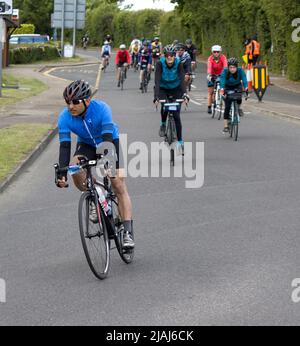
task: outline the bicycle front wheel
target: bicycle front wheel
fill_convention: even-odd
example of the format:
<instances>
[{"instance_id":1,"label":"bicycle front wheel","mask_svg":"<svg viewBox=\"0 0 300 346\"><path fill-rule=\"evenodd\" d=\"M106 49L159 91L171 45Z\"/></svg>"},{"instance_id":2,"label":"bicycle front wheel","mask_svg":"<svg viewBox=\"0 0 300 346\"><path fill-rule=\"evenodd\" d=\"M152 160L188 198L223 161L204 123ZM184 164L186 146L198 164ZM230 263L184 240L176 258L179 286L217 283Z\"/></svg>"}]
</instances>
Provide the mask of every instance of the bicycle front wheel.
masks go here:
<instances>
[{"instance_id":1,"label":"bicycle front wheel","mask_svg":"<svg viewBox=\"0 0 300 346\"><path fill-rule=\"evenodd\" d=\"M89 192L84 192L81 196L78 209L79 223L79 227L82 244L87 261L90 268L93 273L98 279L102 280L106 278L110 267L110 251L109 240L103 212L96 198L93 198ZM91 221L91 208L96 202L97 220L93 219Z\"/></svg>"}]
</instances>

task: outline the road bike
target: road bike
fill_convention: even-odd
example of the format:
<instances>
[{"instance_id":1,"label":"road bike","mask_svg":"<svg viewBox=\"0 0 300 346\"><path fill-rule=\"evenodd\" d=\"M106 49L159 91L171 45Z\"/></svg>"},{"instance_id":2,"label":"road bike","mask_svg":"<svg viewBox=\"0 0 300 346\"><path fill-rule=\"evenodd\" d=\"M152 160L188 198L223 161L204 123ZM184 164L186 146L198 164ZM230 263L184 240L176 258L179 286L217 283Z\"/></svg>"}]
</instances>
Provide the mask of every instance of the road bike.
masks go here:
<instances>
[{"instance_id":1,"label":"road bike","mask_svg":"<svg viewBox=\"0 0 300 346\"><path fill-rule=\"evenodd\" d=\"M213 95L212 114L212 118L216 117L214 116L218 117L218 120L221 120L222 115L224 112L223 108L224 108L223 102L223 98L220 92L221 88L220 87L220 77L218 76L216 76L214 80L214 91Z\"/></svg>"},{"instance_id":2,"label":"road bike","mask_svg":"<svg viewBox=\"0 0 300 346\"><path fill-rule=\"evenodd\" d=\"M134 249L124 249L123 245L124 227L118 208L118 200L112 189L110 178L106 176L103 178L103 182L95 181L92 175L92 168L97 166L98 161L104 156L97 154L97 160L88 160L84 157L80 157L78 165L60 168L58 164L54 164L55 172L55 183L58 184L58 177L66 172L73 174L77 173L83 170L86 172L86 191L82 193L79 201L78 214L79 229L83 248L88 264L92 272L98 279L102 280L106 278L109 272L110 266L110 258L111 250L116 248L121 258L126 264L130 264L133 260L134 256ZM92 210L96 211L96 217L91 219ZM133 233L131 238L135 239ZM111 245L114 240L114 247Z\"/></svg>"},{"instance_id":3,"label":"road bike","mask_svg":"<svg viewBox=\"0 0 300 346\"><path fill-rule=\"evenodd\" d=\"M230 137L237 141L239 136L239 129L240 119L239 106L237 102L242 99L243 93L243 91L236 89L234 90L227 90L226 93L226 97L232 100L229 119L228 125L229 127L229 133ZM246 100L248 99L248 94L246 93L245 101Z\"/></svg>"},{"instance_id":4,"label":"road bike","mask_svg":"<svg viewBox=\"0 0 300 346\"><path fill-rule=\"evenodd\" d=\"M122 65L122 67L120 67L120 84L121 90L124 90L124 86L125 80L127 77L127 66Z\"/></svg>"},{"instance_id":5,"label":"road bike","mask_svg":"<svg viewBox=\"0 0 300 346\"><path fill-rule=\"evenodd\" d=\"M142 73L143 71L142 75L141 92L143 93L147 93L148 89L149 77L148 67L148 63L147 65L141 65Z\"/></svg>"},{"instance_id":6,"label":"road bike","mask_svg":"<svg viewBox=\"0 0 300 346\"><path fill-rule=\"evenodd\" d=\"M167 114L166 126L165 137L165 142L169 145L170 149L170 163L174 168L175 162L175 153L177 141L177 135L176 126L174 118L176 113L180 111L181 105L186 100L182 99L174 99L170 97L169 96L168 100L159 100L159 101L163 106L165 112L166 110ZM184 156L184 151L181 152L182 156Z\"/></svg>"},{"instance_id":7,"label":"road bike","mask_svg":"<svg viewBox=\"0 0 300 346\"><path fill-rule=\"evenodd\" d=\"M109 56L104 56L106 57L103 57L102 61L103 69L104 74L106 71L106 69L109 65L109 58L110 58Z\"/></svg>"}]
</instances>

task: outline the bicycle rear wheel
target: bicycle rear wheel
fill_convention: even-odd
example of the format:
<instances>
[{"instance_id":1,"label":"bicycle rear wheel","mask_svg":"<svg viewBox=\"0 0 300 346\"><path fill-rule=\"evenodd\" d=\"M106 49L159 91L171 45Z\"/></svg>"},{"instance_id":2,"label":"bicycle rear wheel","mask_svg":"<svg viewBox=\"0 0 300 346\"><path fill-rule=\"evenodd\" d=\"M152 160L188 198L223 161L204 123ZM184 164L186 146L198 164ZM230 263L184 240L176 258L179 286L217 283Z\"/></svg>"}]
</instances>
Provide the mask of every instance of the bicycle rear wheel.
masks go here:
<instances>
[{"instance_id":1,"label":"bicycle rear wheel","mask_svg":"<svg viewBox=\"0 0 300 346\"><path fill-rule=\"evenodd\" d=\"M123 248L123 244L124 228L118 208L118 204L116 200L112 200L112 223L114 227L115 231L114 239L115 241L116 247L121 258L126 264L130 264L133 260L134 256L134 249L129 249L131 250L125 249ZM132 232L132 236L134 240L134 235Z\"/></svg>"},{"instance_id":2,"label":"bicycle rear wheel","mask_svg":"<svg viewBox=\"0 0 300 346\"><path fill-rule=\"evenodd\" d=\"M79 227L82 244L87 261L91 270L96 277L101 280L106 279L110 266L110 255L109 240L103 212L96 197L93 201L93 198L89 192L84 192L81 196L78 209L79 223ZM90 220L90 209L92 203L97 204L97 208L98 221L95 223Z\"/></svg>"},{"instance_id":3,"label":"bicycle rear wheel","mask_svg":"<svg viewBox=\"0 0 300 346\"><path fill-rule=\"evenodd\" d=\"M218 109L219 117L218 115L218 120L221 120L221 118L223 114L223 102L222 98L220 98L219 103Z\"/></svg>"},{"instance_id":4,"label":"bicycle rear wheel","mask_svg":"<svg viewBox=\"0 0 300 346\"><path fill-rule=\"evenodd\" d=\"M177 139L176 127L175 122L173 118L173 116L170 120L171 128L171 143L175 143L175 142ZM174 148L171 148L170 155L170 160L171 166L173 166L174 168L175 162L175 152Z\"/></svg>"}]
</instances>

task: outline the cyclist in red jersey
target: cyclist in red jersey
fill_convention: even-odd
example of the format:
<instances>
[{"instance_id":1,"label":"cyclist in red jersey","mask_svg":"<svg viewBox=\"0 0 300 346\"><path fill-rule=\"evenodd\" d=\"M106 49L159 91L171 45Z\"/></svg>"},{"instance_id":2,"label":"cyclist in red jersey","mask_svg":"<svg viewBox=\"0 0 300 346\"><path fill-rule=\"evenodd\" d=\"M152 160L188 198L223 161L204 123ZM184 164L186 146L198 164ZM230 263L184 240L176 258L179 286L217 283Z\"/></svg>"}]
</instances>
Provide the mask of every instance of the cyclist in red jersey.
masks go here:
<instances>
[{"instance_id":1,"label":"cyclist in red jersey","mask_svg":"<svg viewBox=\"0 0 300 346\"><path fill-rule=\"evenodd\" d=\"M121 67L124 66L125 68L125 75L126 77L127 68L130 64L130 55L128 51L126 50L126 46L125 44L121 44L120 46L120 50L117 52L115 62L116 62L117 72L118 87L120 87L120 81Z\"/></svg>"},{"instance_id":2,"label":"cyclist in red jersey","mask_svg":"<svg viewBox=\"0 0 300 346\"><path fill-rule=\"evenodd\" d=\"M219 77L227 66L227 60L226 56L222 54L222 47L218 45L214 45L212 48L212 55L209 57L208 62L208 70L207 68L208 76L207 75L208 83L208 113L211 114L212 112L213 95L214 91L214 83L217 77Z\"/></svg>"}]
</instances>

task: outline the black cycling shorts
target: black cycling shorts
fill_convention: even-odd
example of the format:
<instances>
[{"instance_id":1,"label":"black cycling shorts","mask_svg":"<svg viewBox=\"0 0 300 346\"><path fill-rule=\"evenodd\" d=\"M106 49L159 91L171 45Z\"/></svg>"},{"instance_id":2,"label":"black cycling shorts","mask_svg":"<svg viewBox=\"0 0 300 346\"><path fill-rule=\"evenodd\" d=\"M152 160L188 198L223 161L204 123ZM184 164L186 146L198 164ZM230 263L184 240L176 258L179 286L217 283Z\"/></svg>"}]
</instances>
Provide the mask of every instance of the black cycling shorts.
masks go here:
<instances>
[{"instance_id":1,"label":"black cycling shorts","mask_svg":"<svg viewBox=\"0 0 300 346\"><path fill-rule=\"evenodd\" d=\"M126 62L119 62L117 66L119 68L123 67L125 63L126 64L128 63Z\"/></svg>"},{"instance_id":2,"label":"black cycling shorts","mask_svg":"<svg viewBox=\"0 0 300 346\"><path fill-rule=\"evenodd\" d=\"M87 157L88 160L96 160L96 148L85 143L77 143L76 149L74 155L75 156L83 156ZM124 168L123 167L123 160L121 150L120 151L119 139L114 139L113 143L116 149L117 159L118 157L116 164L116 169Z\"/></svg>"}]
</instances>

